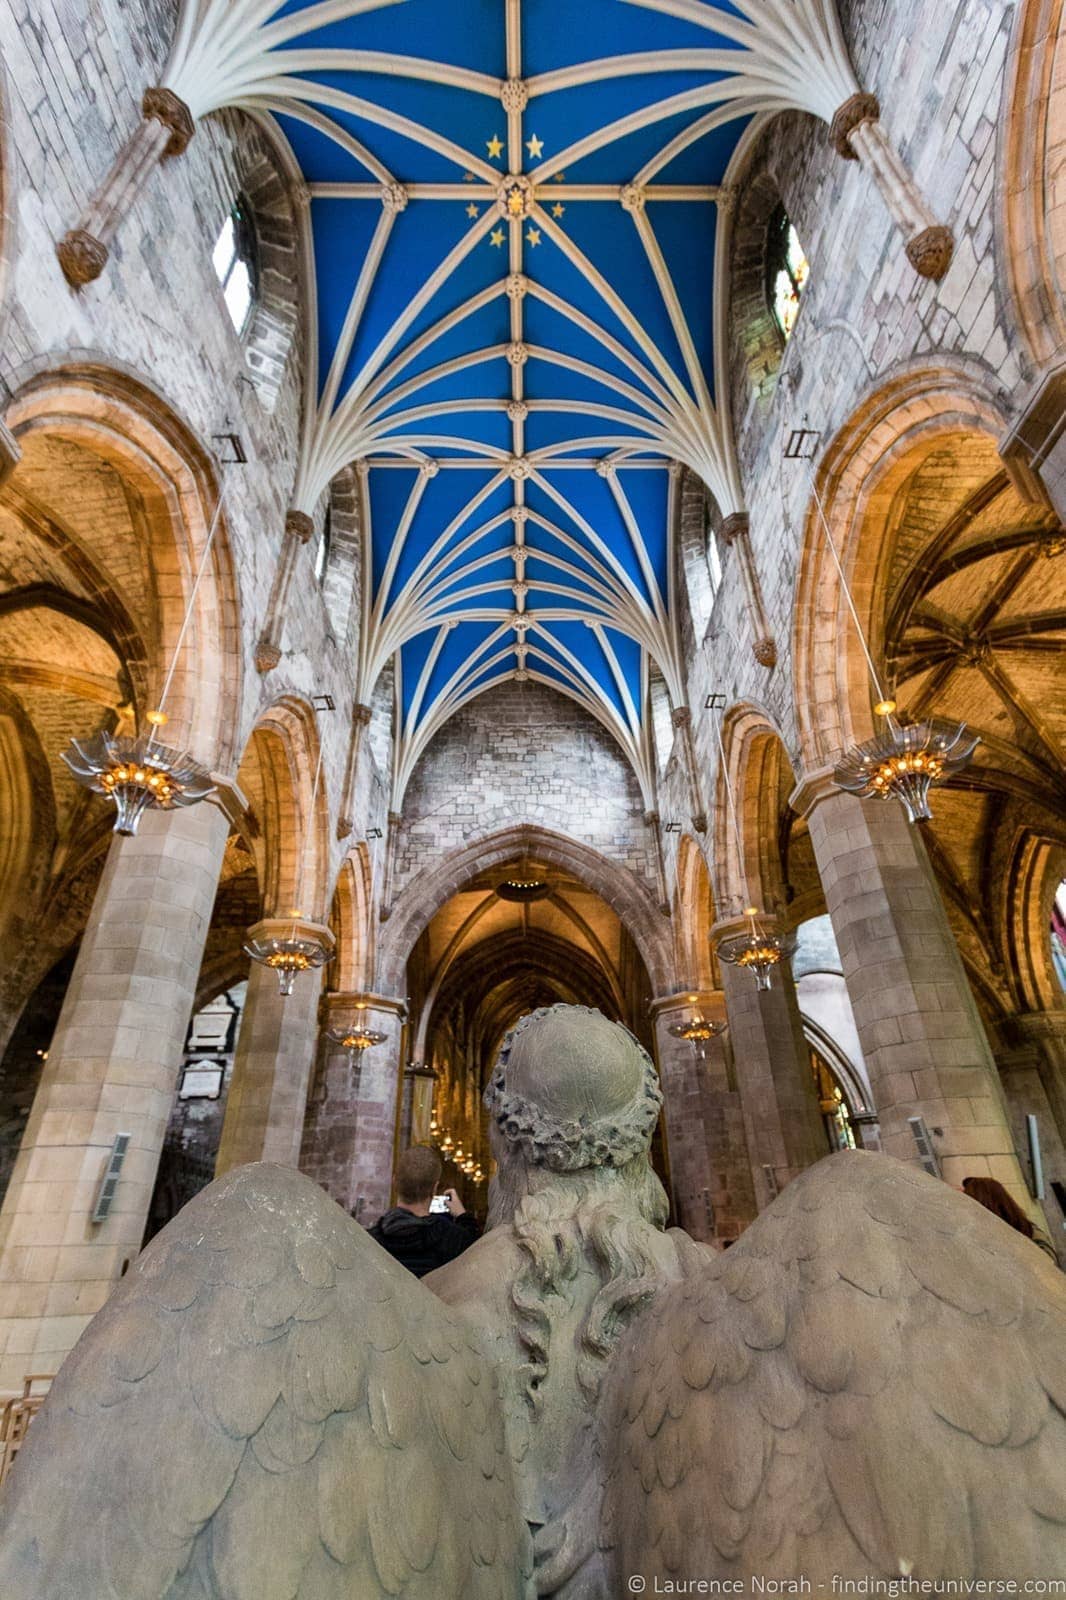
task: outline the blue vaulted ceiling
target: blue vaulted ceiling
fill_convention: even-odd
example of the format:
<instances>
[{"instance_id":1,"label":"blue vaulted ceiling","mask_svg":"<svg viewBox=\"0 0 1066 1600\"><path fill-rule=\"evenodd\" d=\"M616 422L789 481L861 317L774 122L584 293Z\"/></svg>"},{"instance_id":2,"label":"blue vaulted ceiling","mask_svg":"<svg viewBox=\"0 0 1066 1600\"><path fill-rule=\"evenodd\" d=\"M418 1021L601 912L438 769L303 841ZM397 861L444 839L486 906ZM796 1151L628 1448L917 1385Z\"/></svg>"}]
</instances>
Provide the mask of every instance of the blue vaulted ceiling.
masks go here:
<instances>
[{"instance_id":1,"label":"blue vaulted ceiling","mask_svg":"<svg viewBox=\"0 0 1066 1600\"><path fill-rule=\"evenodd\" d=\"M670 607L668 544L678 461L699 474L727 512L742 504L728 433L714 404L713 285L721 185L742 132L757 112L797 102L781 32L804 13L805 0L411 0L196 0L186 9L172 81L200 112L226 102L271 115L290 145L308 189L314 296L310 398L296 489L297 507L311 511L339 469L358 463L373 581L361 646L360 693L365 700L387 659L396 658L402 719L397 776L399 790L431 731L472 694L507 676L536 678L580 699L614 730L647 786L646 668L655 659L676 701L683 695ZM828 105L840 97L835 80L818 90Z\"/></svg>"}]
</instances>

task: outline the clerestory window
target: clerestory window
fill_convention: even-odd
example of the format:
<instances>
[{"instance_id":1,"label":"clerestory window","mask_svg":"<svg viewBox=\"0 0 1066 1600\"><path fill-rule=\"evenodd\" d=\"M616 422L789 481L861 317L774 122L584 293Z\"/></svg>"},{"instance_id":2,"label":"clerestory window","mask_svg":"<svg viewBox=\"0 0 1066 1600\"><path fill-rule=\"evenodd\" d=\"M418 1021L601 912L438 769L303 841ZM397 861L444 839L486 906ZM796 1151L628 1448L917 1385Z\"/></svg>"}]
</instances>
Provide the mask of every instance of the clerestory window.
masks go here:
<instances>
[{"instance_id":1,"label":"clerestory window","mask_svg":"<svg viewBox=\"0 0 1066 1600\"><path fill-rule=\"evenodd\" d=\"M771 217L768 229L766 256L766 289L770 310L785 341L791 336L798 314L802 294L809 276L809 265L798 235L783 205L778 205Z\"/></svg>"},{"instance_id":2,"label":"clerestory window","mask_svg":"<svg viewBox=\"0 0 1066 1600\"><path fill-rule=\"evenodd\" d=\"M240 336L246 331L258 297L259 287L259 255L257 234L250 207L243 196L238 196L218 235L212 254L213 264L232 323Z\"/></svg>"}]
</instances>

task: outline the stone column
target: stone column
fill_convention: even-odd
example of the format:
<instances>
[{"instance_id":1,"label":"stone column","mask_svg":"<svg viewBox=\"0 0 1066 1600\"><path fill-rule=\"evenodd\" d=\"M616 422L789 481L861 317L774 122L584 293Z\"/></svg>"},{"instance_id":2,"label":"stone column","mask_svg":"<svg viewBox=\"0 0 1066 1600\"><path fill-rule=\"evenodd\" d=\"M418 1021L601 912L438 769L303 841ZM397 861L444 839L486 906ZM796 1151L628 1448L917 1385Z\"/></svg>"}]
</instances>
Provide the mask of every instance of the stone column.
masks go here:
<instances>
[{"instance_id":1,"label":"stone column","mask_svg":"<svg viewBox=\"0 0 1066 1600\"><path fill-rule=\"evenodd\" d=\"M938 281L947 271L953 254L953 238L949 229L937 221L897 152L888 139L879 120L879 104L875 95L857 92L838 108L830 127L830 141L843 159L858 160L871 175L893 220L904 235L908 260L919 275Z\"/></svg>"},{"instance_id":2,"label":"stone column","mask_svg":"<svg viewBox=\"0 0 1066 1600\"><path fill-rule=\"evenodd\" d=\"M286 514L284 533L262 631L256 646L254 659L258 671L265 674L276 668L281 658L281 639L288 598L300 549L308 543L314 530L313 519L305 513L291 508Z\"/></svg>"},{"instance_id":3,"label":"stone column","mask_svg":"<svg viewBox=\"0 0 1066 1600\"><path fill-rule=\"evenodd\" d=\"M790 965L786 960L774 970L769 991L759 991L751 973L723 962L721 970L737 1083L743 1108L756 1197L761 1211L794 1176L829 1153ZM746 921L718 924L712 931L713 941L747 930Z\"/></svg>"},{"instance_id":4,"label":"stone column","mask_svg":"<svg viewBox=\"0 0 1066 1600\"><path fill-rule=\"evenodd\" d=\"M644 820L651 833L653 844L655 870L660 910L665 916L670 916L670 906L662 842L660 814L654 810L644 812Z\"/></svg>"},{"instance_id":5,"label":"stone column","mask_svg":"<svg viewBox=\"0 0 1066 1600\"><path fill-rule=\"evenodd\" d=\"M296 974L291 995L281 996L277 972L257 962L252 962L216 1164L216 1176L245 1163L263 1161L298 1166L317 1034L317 1015L323 975L321 968ZM249 939L288 938L293 926L293 918L265 918L249 930ZM323 925L299 922L300 932L312 930L332 945L332 933Z\"/></svg>"},{"instance_id":6,"label":"stone column","mask_svg":"<svg viewBox=\"0 0 1066 1600\"><path fill-rule=\"evenodd\" d=\"M373 710L369 705L358 703L353 707L352 723L341 804L336 830L338 839L345 839L352 833L354 826L354 809L359 759L365 731L371 720Z\"/></svg>"},{"instance_id":7,"label":"stone column","mask_svg":"<svg viewBox=\"0 0 1066 1600\"><path fill-rule=\"evenodd\" d=\"M750 542L750 520L747 512L733 512L723 520L719 532L723 542L736 550L743 585L746 597L748 618L753 637L752 651L757 663L769 669L777 664L777 650L766 612L761 585Z\"/></svg>"},{"instance_id":8,"label":"stone column","mask_svg":"<svg viewBox=\"0 0 1066 1600\"><path fill-rule=\"evenodd\" d=\"M387 815L387 834L381 898L379 909L379 918L383 921L388 920L392 910L392 889L399 832L402 822L401 814L390 810Z\"/></svg>"},{"instance_id":9,"label":"stone column","mask_svg":"<svg viewBox=\"0 0 1066 1600\"><path fill-rule=\"evenodd\" d=\"M652 1009L657 1057L663 1090L671 1184L677 1222L694 1238L705 1241L735 1239L754 1218L757 1211L741 1103L734 1079L728 1044L723 1036L705 1043L701 1060L694 1043L671 1035L668 1028L692 1013L694 1000L707 1020L724 1020L724 995L719 991L696 995L678 995L654 1002Z\"/></svg>"},{"instance_id":10,"label":"stone column","mask_svg":"<svg viewBox=\"0 0 1066 1600\"><path fill-rule=\"evenodd\" d=\"M142 120L120 151L107 176L75 226L55 247L64 275L74 288L98 279L109 257L109 246L120 223L143 190L150 174L160 160L183 154L195 131L195 122L189 107L170 89L159 87L146 89L142 102Z\"/></svg>"},{"instance_id":11,"label":"stone column","mask_svg":"<svg viewBox=\"0 0 1066 1600\"><path fill-rule=\"evenodd\" d=\"M401 1062L403 1003L399 1000L337 992L322 997L323 1033L319 1049L319 1082L321 1086L306 1122L300 1168L322 1185L341 1206L369 1226L391 1203L393 1163L405 1080ZM355 1021L357 1004L363 1007L358 1016L364 1025L386 1035L385 1041L358 1056L353 1070L345 1048L325 1038L325 1029L351 1025Z\"/></svg>"},{"instance_id":12,"label":"stone column","mask_svg":"<svg viewBox=\"0 0 1066 1600\"><path fill-rule=\"evenodd\" d=\"M398 1122L404 1087L404 1003L401 999L366 995L368 1026L386 1034L385 1042L366 1051L356 1088L354 1143L351 1150L348 1183L349 1208L359 1221L368 1227L391 1205L394 1160L396 1151Z\"/></svg>"},{"instance_id":13,"label":"stone column","mask_svg":"<svg viewBox=\"0 0 1066 1600\"><path fill-rule=\"evenodd\" d=\"M836 789L829 770L806 777L791 797L791 806L806 818L880 1121L884 1152L914 1163L919 1158L907 1118L920 1115L931 1132L946 1180L957 1184L968 1174L988 1174L1005 1183L1025 1207L1030 1201L1015 1152L996 1069L918 828L909 824L896 801L864 800Z\"/></svg>"},{"instance_id":14,"label":"stone column","mask_svg":"<svg viewBox=\"0 0 1066 1600\"><path fill-rule=\"evenodd\" d=\"M0 1217L0 1389L18 1388L25 1372L54 1372L128 1263L138 1254L179 1069L226 841L228 820L216 805L204 803L188 809L146 812L137 835L113 840ZM99 1224L89 1220L114 1139L121 1132L131 1136L110 1214Z\"/></svg>"},{"instance_id":15,"label":"stone column","mask_svg":"<svg viewBox=\"0 0 1066 1600\"><path fill-rule=\"evenodd\" d=\"M693 740L691 711L686 705L672 709L671 722L681 742L684 767L689 788L691 820L696 831L703 834L706 830L707 820L699 779L699 770Z\"/></svg>"}]
</instances>

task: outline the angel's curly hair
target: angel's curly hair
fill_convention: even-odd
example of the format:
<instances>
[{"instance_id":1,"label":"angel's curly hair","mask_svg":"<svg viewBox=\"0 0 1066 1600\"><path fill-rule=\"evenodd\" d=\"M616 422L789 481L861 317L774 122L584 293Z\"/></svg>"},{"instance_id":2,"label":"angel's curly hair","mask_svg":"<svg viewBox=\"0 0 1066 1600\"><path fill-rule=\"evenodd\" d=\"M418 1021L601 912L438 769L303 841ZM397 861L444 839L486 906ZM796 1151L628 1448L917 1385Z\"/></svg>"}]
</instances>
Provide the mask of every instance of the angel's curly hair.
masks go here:
<instances>
[{"instance_id":1,"label":"angel's curly hair","mask_svg":"<svg viewBox=\"0 0 1066 1600\"><path fill-rule=\"evenodd\" d=\"M497 1165L489 1196L489 1228L509 1223L526 1262L510 1288L517 1332L527 1358L522 1370L526 1397L534 1416L539 1411L541 1385L547 1373L553 1321L553 1300L589 1261L602 1281L578 1331L578 1383L589 1405L596 1401L610 1354L630 1321L664 1285L656 1246L668 1214L667 1196L647 1157L662 1098L653 1064L634 1036L617 1024L643 1059L642 1082L629 1105L605 1118L558 1122L533 1101L507 1090L507 1066L514 1038L536 1019L561 1008L552 1007L530 1014L507 1036L484 1098L491 1114L490 1138Z\"/></svg>"}]
</instances>

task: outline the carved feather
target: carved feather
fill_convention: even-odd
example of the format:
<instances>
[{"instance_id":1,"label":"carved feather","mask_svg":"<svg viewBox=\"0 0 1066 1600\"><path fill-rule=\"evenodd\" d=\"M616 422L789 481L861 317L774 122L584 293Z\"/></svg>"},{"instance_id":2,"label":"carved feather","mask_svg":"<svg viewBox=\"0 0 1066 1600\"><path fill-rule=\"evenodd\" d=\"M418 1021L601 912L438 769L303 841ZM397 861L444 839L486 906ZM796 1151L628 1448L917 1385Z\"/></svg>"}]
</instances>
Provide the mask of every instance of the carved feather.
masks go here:
<instances>
[{"instance_id":1,"label":"carved feather","mask_svg":"<svg viewBox=\"0 0 1066 1600\"><path fill-rule=\"evenodd\" d=\"M237 1170L204 1191L153 1241L92 1323L58 1375L0 1503L0 1594L27 1600L370 1600L401 1595L407 1600L524 1600L532 1555L518 1510L494 1378L471 1329L388 1256L312 1182L289 1168L254 1166Z\"/></svg>"}]
</instances>

